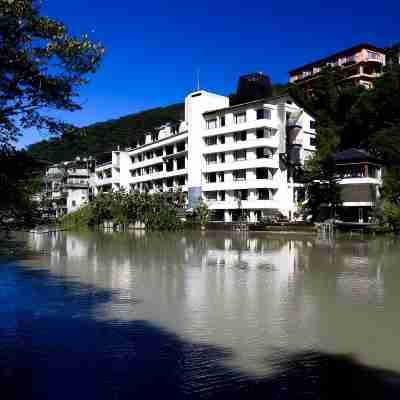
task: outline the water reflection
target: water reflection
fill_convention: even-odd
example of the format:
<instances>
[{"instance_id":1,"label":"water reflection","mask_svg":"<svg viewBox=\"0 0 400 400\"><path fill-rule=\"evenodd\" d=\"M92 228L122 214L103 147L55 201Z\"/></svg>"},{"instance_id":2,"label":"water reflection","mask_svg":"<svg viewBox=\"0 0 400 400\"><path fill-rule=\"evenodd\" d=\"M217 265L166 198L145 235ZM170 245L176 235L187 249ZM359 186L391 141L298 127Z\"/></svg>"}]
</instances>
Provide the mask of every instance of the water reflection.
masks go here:
<instances>
[{"instance_id":1,"label":"water reflection","mask_svg":"<svg viewBox=\"0 0 400 400\"><path fill-rule=\"evenodd\" d=\"M92 317L100 321L125 321L144 320L177 335L182 339L232 349L234 355L227 361L231 367L259 374L271 373L272 366L265 362L265 356L279 349L292 352L317 350L322 352L353 354L372 365L400 370L400 360L392 355L400 333L400 326L393 312L397 311L398 293L393 283L400 278L396 260L400 252L397 240L346 240L326 241L311 237L284 238L262 234L224 233L188 233L166 234L137 231L130 233L57 233L50 236L30 236L30 245L44 255L26 264L32 266L47 266L53 275L69 281L109 290L111 294L110 301L98 305L91 312Z\"/></svg>"}]
</instances>

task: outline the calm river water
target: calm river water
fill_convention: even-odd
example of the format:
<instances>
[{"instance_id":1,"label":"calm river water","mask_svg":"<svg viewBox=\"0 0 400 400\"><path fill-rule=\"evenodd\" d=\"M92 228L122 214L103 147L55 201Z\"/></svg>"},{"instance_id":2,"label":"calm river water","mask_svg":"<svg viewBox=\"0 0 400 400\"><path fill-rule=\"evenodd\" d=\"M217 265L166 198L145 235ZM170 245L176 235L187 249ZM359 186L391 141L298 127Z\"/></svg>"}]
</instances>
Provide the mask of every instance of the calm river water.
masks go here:
<instances>
[{"instance_id":1,"label":"calm river water","mask_svg":"<svg viewBox=\"0 0 400 400\"><path fill-rule=\"evenodd\" d=\"M0 272L0 374L2 392L9 391L16 398L54 399L197 398L333 399L400 398L400 242L391 238L321 240L316 237L214 232L200 233L137 233L88 233L61 232L50 235L31 235L25 237L38 255L28 260L1 265Z\"/></svg>"}]
</instances>

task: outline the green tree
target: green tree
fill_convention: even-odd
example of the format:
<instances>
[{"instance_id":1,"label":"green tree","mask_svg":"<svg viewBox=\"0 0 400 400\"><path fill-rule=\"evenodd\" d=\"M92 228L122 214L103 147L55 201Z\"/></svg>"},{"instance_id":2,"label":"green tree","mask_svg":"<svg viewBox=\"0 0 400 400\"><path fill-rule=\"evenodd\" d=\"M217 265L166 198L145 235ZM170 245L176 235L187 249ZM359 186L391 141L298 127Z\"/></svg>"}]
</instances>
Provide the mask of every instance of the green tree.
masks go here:
<instances>
[{"instance_id":1,"label":"green tree","mask_svg":"<svg viewBox=\"0 0 400 400\"><path fill-rule=\"evenodd\" d=\"M74 111L81 108L76 99L79 88L87 82L87 75L96 71L105 49L99 44L91 42L85 34L79 38L71 35L64 24L40 14L40 2L32 0L0 0L0 143L8 145L15 143L25 128L33 128L46 129L53 133L61 132L66 128L65 124L49 116L48 111L52 109Z\"/></svg>"}]
</instances>

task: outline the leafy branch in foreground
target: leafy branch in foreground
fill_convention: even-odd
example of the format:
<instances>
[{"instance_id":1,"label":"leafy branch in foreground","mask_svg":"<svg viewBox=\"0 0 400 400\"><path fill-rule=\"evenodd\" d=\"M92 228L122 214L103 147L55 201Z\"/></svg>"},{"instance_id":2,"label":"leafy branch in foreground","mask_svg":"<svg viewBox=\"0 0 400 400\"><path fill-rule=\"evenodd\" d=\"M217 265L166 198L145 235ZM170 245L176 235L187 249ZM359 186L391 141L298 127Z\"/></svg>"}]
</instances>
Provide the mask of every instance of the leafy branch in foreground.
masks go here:
<instances>
[{"instance_id":1,"label":"leafy branch in foreground","mask_svg":"<svg viewBox=\"0 0 400 400\"><path fill-rule=\"evenodd\" d=\"M100 44L91 42L86 34L78 38L71 35L65 25L53 19L40 15L40 5L38 1L30 0L0 0L0 143L9 145L16 142L23 129L32 128L45 129L57 134L65 129L66 125L46 114L51 109L74 111L82 108L75 100L78 94L78 88L88 82L87 74L95 72L103 56L104 49Z\"/></svg>"}]
</instances>

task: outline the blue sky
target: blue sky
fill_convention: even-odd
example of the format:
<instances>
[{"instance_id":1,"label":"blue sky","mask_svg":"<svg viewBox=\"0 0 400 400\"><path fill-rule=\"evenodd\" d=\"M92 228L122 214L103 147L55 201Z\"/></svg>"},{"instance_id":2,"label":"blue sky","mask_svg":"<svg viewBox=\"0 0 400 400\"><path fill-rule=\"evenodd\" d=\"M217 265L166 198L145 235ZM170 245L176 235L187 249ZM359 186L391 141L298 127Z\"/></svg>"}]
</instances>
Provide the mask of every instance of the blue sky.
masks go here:
<instances>
[{"instance_id":1,"label":"blue sky","mask_svg":"<svg viewBox=\"0 0 400 400\"><path fill-rule=\"evenodd\" d=\"M92 39L100 41L108 49L100 70L92 76L90 84L81 91L80 102L83 107L82 111L71 113L59 113L65 120L78 126L82 126L150 108L183 101L185 95L196 88L196 71L199 67L202 88L224 94L234 92L239 75L256 71L267 73L275 83L288 81L288 70L347 47L363 42L384 46L400 40L400 33L397 17L400 11L400 2L382 0L378 2L353 0L319 1L266 1L208 0L196 1L80 0L43 0L43 14L63 21L75 35L88 32ZM19 147L43 139L45 135L30 130L20 141Z\"/></svg>"}]
</instances>

